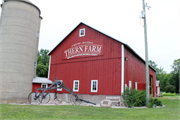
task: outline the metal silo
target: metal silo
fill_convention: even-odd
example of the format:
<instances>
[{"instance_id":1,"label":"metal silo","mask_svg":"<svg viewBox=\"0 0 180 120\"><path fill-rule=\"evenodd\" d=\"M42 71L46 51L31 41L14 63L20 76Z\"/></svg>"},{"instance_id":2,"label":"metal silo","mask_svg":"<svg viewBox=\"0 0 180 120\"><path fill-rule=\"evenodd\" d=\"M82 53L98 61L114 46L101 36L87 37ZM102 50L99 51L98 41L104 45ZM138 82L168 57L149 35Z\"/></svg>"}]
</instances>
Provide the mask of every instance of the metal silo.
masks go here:
<instances>
[{"instance_id":1,"label":"metal silo","mask_svg":"<svg viewBox=\"0 0 180 120\"><path fill-rule=\"evenodd\" d=\"M2 10L0 21L0 103L8 103L12 102L21 103L27 102L27 98L28 94L32 91L32 81L36 74L36 66L38 47L39 39L40 25L42 17L40 15L40 9L28 0L4 0L4 4L1 4Z\"/></svg>"}]
</instances>

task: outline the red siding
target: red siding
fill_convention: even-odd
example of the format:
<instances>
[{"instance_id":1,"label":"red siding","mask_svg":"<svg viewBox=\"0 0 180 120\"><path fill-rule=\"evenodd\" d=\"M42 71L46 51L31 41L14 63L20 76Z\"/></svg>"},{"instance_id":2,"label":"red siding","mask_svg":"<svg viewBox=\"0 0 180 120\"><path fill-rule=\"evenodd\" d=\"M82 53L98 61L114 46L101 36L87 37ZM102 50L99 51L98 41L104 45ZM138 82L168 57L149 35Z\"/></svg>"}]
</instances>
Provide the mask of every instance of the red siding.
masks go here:
<instances>
[{"instance_id":1,"label":"red siding","mask_svg":"<svg viewBox=\"0 0 180 120\"><path fill-rule=\"evenodd\" d=\"M69 63L63 64L53 65L50 67L56 67L56 71L51 70L52 74L54 74L61 80L69 87L73 89L73 81L75 80L79 80L79 84L80 84L78 93L83 94L111 94L118 95L120 92L120 88L121 84L120 79L121 81L120 71L121 73L121 65L120 67L121 60L118 58L114 58L116 59L110 59L90 61L76 62ZM98 80L98 92L96 93L91 93L91 80ZM65 93L67 92L63 89L62 92Z\"/></svg>"},{"instance_id":2,"label":"red siding","mask_svg":"<svg viewBox=\"0 0 180 120\"><path fill-rule=\"evenodd\" d=\"M138 86L138 90L146 90L146 83L138 83L137 86Z\"/></svg>"},{"instance_id":3,"label":"red siding","mask_svg":"<svg viewBox=\"0 0 180 120\"><path fill-rule=\"evenodd\" d=\"M34 93L36 88L41 88L41 83L33 83L32 88L32 92ZM52 90L51 93L54 93L54 90ZM52 84L48 84L48 88L50 85Z\"/></svg>"}]
</instances>

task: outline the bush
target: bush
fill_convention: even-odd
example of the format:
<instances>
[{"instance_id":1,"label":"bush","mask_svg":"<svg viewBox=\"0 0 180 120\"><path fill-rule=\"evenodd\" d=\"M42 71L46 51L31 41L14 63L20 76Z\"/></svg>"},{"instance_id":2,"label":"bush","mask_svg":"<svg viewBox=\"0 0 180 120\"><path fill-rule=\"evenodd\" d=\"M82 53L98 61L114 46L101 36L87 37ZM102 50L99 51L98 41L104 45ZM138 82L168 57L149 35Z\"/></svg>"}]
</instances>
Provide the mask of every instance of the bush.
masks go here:
<instances>
[{"instance_id":1,"label":"bush","mask_svg":"<svg viewBox=\"0 0 180 120\"><path fill-rule=\"evenodd\" d=\"M147 105L146 104L146 91L140 90L136 90L131 88L130 90L128 87L124 90L123 96L122 94L124 101L125 105L129 107L135 107L133 106L139 107Z\"/></svg>"},{"instance_id":2,"label":"bush","mask_svg":"<svg viewBox=\"0 0 180 120\"><path fill-rule=\"evenodd\" d=\"M148 108L153 108L154 104L154 101L152 97L150 97L148 105Z\"/></svg>"},{"instance_id":3,"label":"bush","mask_svg":"<svg viewBox=\"0 0 180 120\"><path fill-rule=\"evenodd\" d=\"M138 103L136 103L138 98L137 95L137 91L134 89L130 88L129 90L128 86L124 91L124 93L122 94L124 101L125 105L128 107L133 107Z\"/></svg>"},{"instance_id":4,"label":"bush","mask_svg":"<svg viewBox=\"0 0 180 120\"><path fill-rule=\"evenodd\" d=\"M146 91L140 90L136 90L131 88L130 90L128 87L124 90L124 94L123 92L122 96L124 100L124 104L128 107L135 107L133 106L138 107L145 106L146 104ZM162 106L162 105L161 101L156 98L154 100L153 97L150 97L149 100L148 108L153 108L154 105L158 106Z\"/></svg>"},{"instance_id":5,"label":"bush","mask_svg":"<svg viewBox=\"0 0 180 120\"><path fill-rule=\"evenodd\" d=\"M135 106L139 107L147 105L146 104L146 91L140 90L138 90L137 93L137 98L138 98L136 103Z\"/></svg>"},{"instance_id":6,"label":"bush","mask_svg":"<svg viewBox=\"0 0 180 120\"><path fill-rule=\"evenodd\" d=\"M168 92L170 93L164 93L163 96L176 96L176 93L172 93Z\"/></svg>"},{"instance_id":7,"label":"bush","mask_svg":"<svg viewBox=\"0 0 180 120\"><path fill-rule=\"evenodd\" d=\"M162 102L156 98L153 99L153 97L150 97L148 105L148 108L153 108L154 104L156 106L162 106Z\"/></svg>"},{"instance_id":8,"label":"bush","mask_svg":"<svg viewBox=\"0 0 180 120\"><path fill-rule=\"evenodd\" d=\"M154 100L154 104L157 106L162 106L162 102L156 98Z\"/></svg>"},{"instance_id":9,"label":"bush","mask_svg":"<svg viewBox=\"0 0 180 120\"><path fill-rule=\"evenodd\" d=\"M174 93L176 89L177 88L173 85L169 85L165 86L165 92L169 92Z\"/></svg>"}]
</instances>

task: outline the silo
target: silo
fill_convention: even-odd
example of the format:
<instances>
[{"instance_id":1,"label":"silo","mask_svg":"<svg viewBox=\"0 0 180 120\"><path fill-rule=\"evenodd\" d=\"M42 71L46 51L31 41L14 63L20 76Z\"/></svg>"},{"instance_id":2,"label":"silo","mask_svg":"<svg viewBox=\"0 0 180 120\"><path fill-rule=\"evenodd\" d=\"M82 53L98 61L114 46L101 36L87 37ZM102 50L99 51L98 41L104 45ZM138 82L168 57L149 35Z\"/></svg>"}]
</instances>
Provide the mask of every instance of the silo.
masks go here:
<instances>
[{"instance_id":1,"label":"silo","mask_svg":"<svg viewBox=\"0 0 180 120\"><path fill-rule=\"evenodd\" d=\"M2 10L0 21L0 103L22 103L27 102L27 98L28 94L32 91L32 81L36 74L36 65L38 48L40 28L40 25L42 18L40 15L40 9L35 5L28 0L4 0L4 2L1 6Z\"/></svg>"}]
</instances>

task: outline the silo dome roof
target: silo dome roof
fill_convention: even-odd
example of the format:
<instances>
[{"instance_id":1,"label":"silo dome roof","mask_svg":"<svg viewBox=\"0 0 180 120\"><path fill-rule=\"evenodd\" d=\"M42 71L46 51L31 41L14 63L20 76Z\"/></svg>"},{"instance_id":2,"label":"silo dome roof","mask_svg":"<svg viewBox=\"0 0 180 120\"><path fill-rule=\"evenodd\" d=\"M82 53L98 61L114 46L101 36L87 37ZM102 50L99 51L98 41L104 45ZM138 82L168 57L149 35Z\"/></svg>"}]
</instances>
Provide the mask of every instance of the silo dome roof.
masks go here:
<instances>
[{"instance_id":1,"label":"silo dome roof","mask_svg":"<svg viewBox=\"0 0 180 120\"><path fill-rule=\"evenodd\" d=\"M4 2L11 1L20 1L24 2L35 5L33 3L28 0L4 0Z\"/></svg>"},{"instance_id":2,"label":"silo dome roof","mask_svg":"<svg viewBox=\"0 0 180 120\"><path fill-rule=\"evenodd\" d=\"M41 13L40 9L34 4L28 0L4 0L4 2L12 1L16 1L23 2L27 3L37 8L39 12L39 16L42 18L40 15Z\"/></svg>"}]
</instances>

